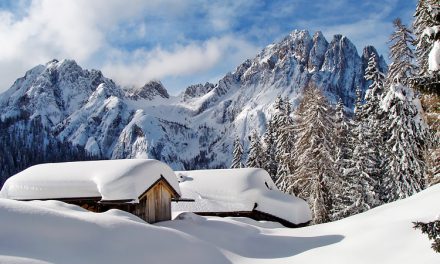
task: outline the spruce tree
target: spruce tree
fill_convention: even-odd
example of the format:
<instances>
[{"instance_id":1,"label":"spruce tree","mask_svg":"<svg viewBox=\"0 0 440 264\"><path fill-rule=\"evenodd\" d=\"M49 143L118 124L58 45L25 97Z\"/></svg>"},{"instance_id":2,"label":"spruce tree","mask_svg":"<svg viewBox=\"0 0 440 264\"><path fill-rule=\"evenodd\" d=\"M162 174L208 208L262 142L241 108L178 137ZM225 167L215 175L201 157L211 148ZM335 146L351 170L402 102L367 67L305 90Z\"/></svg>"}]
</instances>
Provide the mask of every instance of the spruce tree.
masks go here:
<instances>
[{"instance_id":1,"label":"spruce tree","mask_svg":"<svg viewBox=\"0 0 440 264\"><path fill-rule=\"evenodd\" d=\"M238 137L234 140L233 151L233 158L232 163L230 168L244 168L244 166L242 162L243 156L243 147Z\"/></svg>"},{"instance_id":2,"label":"spruce tree","mask_svg":"<svg viewBox=\"0 0 440 264\"><path fill-rule=\"evenodd\" d=\"M246 163L246 167L253 168L263 168L264 162L264 154L260 138L257 133L256 131L253 131L250 137L249 153L248 158Z\"/></svg>"},{"instance_id":3,"label":"spruce tree","mask_svg":"<svg viewBox=\"0 0 440 264\"><path fill-rule=\"evenodd\" d=\"M354 110L354 120L359 120L361 116L362 108L362 91L359 86L358 88L357 86L356 91L356 100Z\"/></svg>"},{"instance_id":4,"label":"spruce tree","mask_svg":"<svg viewBox=\"0 0 440 264\"><path fill-rule=\"evenodd\" d=\"M389 68L387 77L388 85L395 83L408 84L409 78L415 74L416 67L413 63L415 57L411 46L414 41L411 31L403 24L399 18L398 18L393 21L393 23L395 30L392 34L390 38L390 59L392 62Z\"/></svg>"},{"instance_id":5,"label":"spruce tree","mask_svg":"<svg viewBox=\"0 0 440 264\"><path fill-rule=\"evenodd\" d=\"M335 159L337 166L341 171L345 167L344 165L347 160L351 158L352 153L351 148L352 150L351 143L352 143L351 132L352 128L348 118L346 116L342 99L340 99L336 105L335 118L334 117L335 123L335 141L336 153Z\"/></svg>"},{"instance_id":6,"label":"spruce tree","mask_svg":"<svg viewBox=\"0 0 440 264\"><path fill-rule=\"evenodd\" d=\"M380 105L382 99L384 95L384 90L385 76L379 69L377 59L374 53L373 53L369 60L368 65L365 71L365 79L370 82L370 84L365 95L365 103L362 107L362 116L357 135L360 141L359 151L357 155L360 155L359 159L363 160L370 165L363 167L364 173L371 178L371 183L374 184L374 193L380 193L381 191L380 183L385 172L385 165L387 162L387 155L383 139L387 137L386 123L386 119L383 111Z\"/></svg>"},{"instance_id":7,"label":"spruce tree","mask_svg":"<svg viewBox=\"0 0 440 264\"><path fill-rule=\"evenodd\" d=\"M413 24L414 34L416 35L416 39L414 40L414 44L416 48L417 61L419 68L419 75L423 76L428 73L428 55L430 51L430 47L429 43L424 40L423 33L425 29L434 25L434 22L428 10L428 4L429 4L427 0L419 0L416 9L414 16L414 20Z\"/></svg>"},{"instance_id":8,"label":"spruce tree","mask_svg":"<svg viewBox=\"0 0 440 264\"><path fill-rule=\"evenodd\" d=\"M278 115L277 122L275 143L276 149L275 159L277 163L276 185L281 191L286 192L288 188L291 184L291 173L294 166L294 156L293 158L294 149L292 148L292 144L295 139L294 131L293 120L290 114L291 105L287 97L283 101L283 105L282 109Z\"/></svg>"},{"instance_id":9,"label":"spruce tree","mask_svg":"<svg viewBox=\"0 0 440 264\"><path fill-rule=\"evenodd\" d=\"M275 128L272 119L269 119L269 120L266 126L266 130L263 136L263 153L264 157L263 162L263 167L269 174L274 182L276 181L277 167L277 163L275 159L276 148L275 139Z\"/></svg>"},{"instance_id":10,"label":"spruce tree","mask_svg":"<svg viewBox=\"0 0 440 264\"><path fill-rule=\"evenodd\" d=\"M421 230L423 234L427 234L428 238L433 241L431 245L431 247L435 252L440 253L440 220L436 220L431 222L426 223L422 222L413 222L415 230L416 229L421 229Z\"/></svg>"},{"instance_id":11,"label":"spruce tree","mask_svg":"<svg viewBox=\"0 0 440 264\"><path fill-rule=\"evenodd\" d=\"M427 146L424 155L424 159L426 163L426 185L431 186L440 183L440 131L430 131L428 134L429 139L427 141Z\"/></svg>"},{"instance_id":12,"label":"spruce tree","mask_svg":"<svg viewBox=\"0 0 440 264\"><path fill-rule=\"evenodd\" d=\"M416 48L416 55L419 72L419 76L414 76L411 80L411 84L417 89L426 93L433 93L437 98L440 94L440 63L438 58L438 54L436 50L440 48L440 33L437 31L440 26L440 6L437 0L420 0L417 5L413 23L414 33L416 38L414 44Z\"/></svg>"},{"instance_id":13,"label":"spruce tree","mask_svg":"<svg viewBox=\"0 0 440 264\"><path fill-rule=\"evenodd\" d=\"M385 176L382 184L383 188L383 199L386 203L400 198L404 198L418 192L424 188L425 168L423 160L423 150L425 142L426 131L424 122L421 116L422 109L417 106L421 104L409 85L409 79L413 74L415 66L412 64L414 56L410 47L412 40L409 29L408 31L399 18L394 21L395 32L391 35L390 58L392 62L390 66L387 78L388 89L386 94L383 98L381 105L386 114L387 119L385 123L387 127L388 134L386 140L388 159Z\"/></svg>"},{"instance_id":14,"label":"spruce tree","mask_svg":"<svg viewBox=\"0 0 440 264\"><path fill-rule=\"evenodd\" d=\"M352 126L350 141L351 158L346 161L342 170L341 189L338 196L335 197L332 218L336 220L366 211L380 204L378 191L379 181L372 175L377 175L378 171L376 167L378 163L377 158L378 158L373 141L367 137L365 126L367 122L364 120L365 116L362 112L362 107L360 104L361 91L358 92L357 104Z\"/></svg>"},{"instance_id":15,"label":"spruce tree","mask_svg":"<svg viewBox=\"0 0 440 264\"><path fill-rule=\"evenodd\" d=\"M297 196L307 200L312 211L314 223L321 223L329 221L332 203L331 198L331 193L334 189L336 174L334 163L334 151L332 110L324 95L315 85L311 84L306 90L302 101L299 106L296 114L298 118L295 126L296 138L294 146L297 165L293 174L294 183L290 188L297 191Z\"/></svg>"}]
</instances>

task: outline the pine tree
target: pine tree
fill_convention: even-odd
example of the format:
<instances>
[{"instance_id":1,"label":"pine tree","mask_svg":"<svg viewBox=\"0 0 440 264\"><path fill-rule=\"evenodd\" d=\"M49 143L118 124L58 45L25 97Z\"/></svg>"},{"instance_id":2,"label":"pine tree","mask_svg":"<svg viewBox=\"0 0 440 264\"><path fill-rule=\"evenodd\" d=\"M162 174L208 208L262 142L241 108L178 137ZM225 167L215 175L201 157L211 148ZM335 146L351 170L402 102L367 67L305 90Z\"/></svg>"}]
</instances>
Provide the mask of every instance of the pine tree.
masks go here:
<instances>
[{"instance_id":1,"label":"pine tree","mask_svg":"<svg viewBox=\"0 0 440 264\"><path fill-rule=\"evenodd\" d=\"M240 141L237 136L234 142L233 149L233 158L232 163L230 168L244 168L244 166L242 162L243 156L243 147Z\"/></svg>"},{"instance_id":2,"label":"pine tree","mask_svg":"<svg viewBox=\"0 0 440 264\"><path fill-rule=\"evenodd\" d=\"M417 5L413 23L414 33L416 37L414 44L416 48L416 55L419 71L419 75L411 79L411 84L417 89L421 91L434 94L438 97L440 94L440 64L438 60L438 55L435 50L440 48L440 34L437 29L440 27L440 6L437 0L420 0ZM432 60L428 59L431 55Z\"/></svg>"},{"instance_id":3,"label":"pine tree","mask_svg":"<svg viewBox=\"0 0 440 264\"><path fill-rule=\"evenodd\" d=\"M417 61L419 68L419 75L426 75L428 72L428 55L430 51L430 45L423 38L423 33L425 29L434 25L434 22L428 10L428 2L430 1L424 0L419 0L416 7L416 11L414 15L414 20L413 25L414 33L416 37L414 44L416 48Z\"/></svg>"},{"instance_id":4,"label":"pine tree","mask_svg":"<svg viewBox=\"0 0 440 264\"><path fill-rule=\"evenodd\" d=\"M424 159L426 163L426 184L430 186L440 183L440 131L430 131L428 134L429 139L427 141L427 146L424 155Z\"/></svg>"},{"instance_id":5,"label":"pine tree","mask_svg":"<svg viewBox=\"0 0 440 264\"><path fill-rule=\"evenodd\" d=\"M360 120L362 111L362 91L359 86L358 88L357 86L356 91L356 100L354 110L354 120Z\"/></svg>"},{"instance_id":6,"label":"pine tree","mask_svg":"<svg viewBox=\"0 0 440 264\"><path fill-rule=\"evenodd\" d=\"M263 136L263 156L264 154L263 163L263 167L269 174L274 182L276 181L277 167L277 163L275 159L276 148L275 139L275 128L272 119L269 119L269 120L266 126L266 130Z\"/></svg>"},{"instance_id":7,"label":"pine tree","mask_svg":"<svg viewBox=\"0 0 440 264\"><path fill-rule=\"evenodd\" d=\"M423 133L418 128L419 124L417 108L413 103L414 99L414 93L410 88L402 84L398 83L390 86L384 105L388 110L389 124L388 129L390 135L386 142L389 159L383 184L384 189L383 194L385 196L384 201L388 202L407 197L422 190L424 186L425 168L423 160Z\"/></svg>"},{"instance_id":8,"label":"pine tree","mask_svg":"<svg viewBox=\"0 0 440 264\"><path fill-rule=\"evenodd\" d=\"M264 154L260 139L256 131L253 131L250 137L249 153L248 158L246 163L246 167L255 168L263 168L264 162Z\"/></svg>"},{"instance_id":9,"label":"pine tree","mask_svg":"<svg viewBox=\"0 0 440 264\"><path fill-rule=\"evenodd\" d=\"M391 36L390 57L392 61L387 78L388 87L387 92L381 103L382 107L388 118L385 123L387 126L388 136L386 140L386 144L388 156L388 162L386 168L386 173L383 182L384 189L383 194L383 200L387 202L406 197L418 192L424 188L425 168L423 160L423 151L426 133L424 121L421 117L421 113L422 109L417 107L420 103L414 92L408 85L409 79L413 73L414 66L412 63L414 56L410 47L411 39L410 32L402 25L400 20L396 19L394 23L395 31Z\"/></svg>"},{"instance_id":10,"label":"pine tree","mask_svg":"<svg viewBox=\"0 0 440 264\"><path fill-rule=\"evenodd\" d=\"M375 165L378 163L375 149L370 140L366 137L364 116L362 112L362 106L358 104L356 108L355 115L352 126L353 128L350 132L351 136L350 145L352 153L351 158L345 161L345 165L342 171L341 190L335 198L332 217L336 220L366 211L380 204L378 191L379 181L371 175L377 175L378 171ZM359 104L361 95L358 91L358 102Z\"/></svg>"},{"instance_id":11,"label":"pine tree","mask_svg":"<svg viewBox=\"0 0 440 264\"><path fill-rule=\"evenodd\" d=\"M369 114L375 111L375 106L376 102L380 100L383 93L385 76L379 69L378 64L378 60L375 54L372 53L369 59L367 67L365 71L365 75L364 76L366 80L370 82L369 88L366 93L365 98L367 102L365 106L364 105L365 110L365 114ZM371 106L371 110L369 109Z\"/></svg>"},{"instance_id":12,"label":"pine tree","mask_svg":"<svg viewBox=\"0 0 440 264\"><path fill-rule=\"evenodd\" d=\"M380 105L380 103L383 97L385 77L383 73L380 72L375 54L373 53L369 60L368 65L365 71L365 79L371 83L365 94L365 103L362 107L362 117L358 127L357 136L359 140L358 150L357 153L359 161L363 164L360 168L360 173L365 175L369 182L374 185L374 191L371 191L376 194L381 193L380 186L382 175L385 173L384 168L387 161L387 154L384 145L384 139L387 135L384 113Z\"/></svg>"},{"instance_id":13,"label":"pine tree","mask_svg":"<svg viewBox=\"0 0 440 264\"><path fill-rule=\"evenodd\" d=\"M336 154L335 159L337 167L341 169L345 167L344 165L345 161L351 158L351 145L350 147L351 141L351 127L345 113L343 103L341 98L336 105L335 118L334 117L335 123L335 140Z\"/></svg>"},{"instance_id":14,"label":"pine tree","mask_svg":"<svg viewBox=\"0 0 440 264\"><path fill-rule=\"evenodd\" d=\"M416 67L413 63L415 57L411 46L414 41L411 31L403 24L399 18L398 18L393 21L393 23L395 30L390 38L390 59L392 62L389 68L387 78L388 84L395 83L408 84L409 77L415 75Z\"/></svg>"},{"instance_id":15,"label":"pine tree","mask_svg":"<svg viewBox=\"0 0 440 264\"><path fill-rule=\"evenodd\" d=\"M293 121L292 117L290 115L291 105L287 97L283 101L282 109L277 116L277 122L275 143L276 149L275 159L277 163L276 185L281 191L286 192L288 188L291 184L291 173L294 166L293 162L294 162L292 143L293 143L295 139Z\"/></svg>"},{"instance_id":16,"label":"pine tree","mask_svg":"<svg viewBox=\"0 0 440 264\"><path fill-rule=\"evenodd\" d=\"M440 220L436 220L431 222L426 223L422 222L413 222L415 230L416 229L421 229L422 233L427 234L429 240L433 240L431 247L435 252L440 253Z\"/></svg>"},{"instance_id":17,"label":"pine tree","mask_svg":"<svg viewBox=\"0 0 440 264\"><path fill-rule=\"evenodd\" d=\"M298 119L295 128L297 135L294 146L298 165L295 169L293 176L294 181L291 189L298 191L297 195L302 198L308 201L312 211L314 223L322 223L330 220L331 204L331 193L334 188L336 173L334 165L334 152L332 111L328 102L320 90L315 85L310 85L306 90L303 99L298 108L297 113Z\"/></svg>"}]
</instances>

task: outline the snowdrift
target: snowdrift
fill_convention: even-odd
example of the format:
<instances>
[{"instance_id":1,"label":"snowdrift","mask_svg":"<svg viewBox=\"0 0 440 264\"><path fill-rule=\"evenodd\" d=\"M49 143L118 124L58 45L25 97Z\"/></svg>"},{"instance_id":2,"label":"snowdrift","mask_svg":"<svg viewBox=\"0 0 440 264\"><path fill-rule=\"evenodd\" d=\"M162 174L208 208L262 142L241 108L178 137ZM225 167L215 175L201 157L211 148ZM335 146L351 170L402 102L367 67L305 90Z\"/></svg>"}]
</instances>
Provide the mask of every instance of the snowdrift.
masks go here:
<instances>
[{"instance_id":1,"label":"snowdrift","mask_svg":"<svg viewBox=\"0 0 440 264\"><path fill-rule=\"evenodd\" d=\"M192 213L183 213L174 220L154 225L147 224L135 216L116 210L98 214L85 211L79 207L55 201L39 201L25 202L0 199L0 263L184 263L312 263L336 263L341 264L366 263L413 263L436 264L440 263L440 255L431 250L428 238L418 230L412 228L412 221L427 221L436 219L440 213L440 184L404 200L398 201L340 221L297 229L281 228L276 224L264 223L241 219L198 216Z\"/></svg>"},{"instance_id":2,"label":"snowdrift","mask_svg":"<svg viewBox=\"0 0 440 264\"><path fill-rule=\"evenodd\" d=\"M132 215L118 210L111 210L104 213L91 213L77 206L71 205L56 201L36 201L26 202L0 199L0 263L99 263L156 263L160 264L167 263L216 263L221 264L230 263L220 252L217 248L176 230L151 225Z\"/></svg>"}]
</instances>

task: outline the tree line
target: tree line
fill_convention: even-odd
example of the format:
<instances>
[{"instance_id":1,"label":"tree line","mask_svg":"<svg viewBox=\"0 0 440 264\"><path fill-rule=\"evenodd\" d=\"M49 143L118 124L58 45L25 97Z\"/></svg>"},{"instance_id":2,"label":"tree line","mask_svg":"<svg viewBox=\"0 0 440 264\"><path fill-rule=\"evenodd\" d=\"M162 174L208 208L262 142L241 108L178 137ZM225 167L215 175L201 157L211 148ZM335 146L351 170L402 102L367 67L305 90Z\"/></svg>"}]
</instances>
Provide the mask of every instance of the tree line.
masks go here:
<instances>
[{"instance_id":1,"label":"tree line","mask_svg":"<svg viewBox=\"0 0 440 264\"><path fill-rule=\"evenodd\" d=\"M38 117L30 120L25 113L16 117L10 118L6 120L0 120L0 188L9 177L31 166L42 163L59 162L71 161L92 160L101 159L101 157L90 154L82 146L75 146L68 142L60 140L52 136L48 129L43 126L41 121Z\"/></svg>"}]
</instances>

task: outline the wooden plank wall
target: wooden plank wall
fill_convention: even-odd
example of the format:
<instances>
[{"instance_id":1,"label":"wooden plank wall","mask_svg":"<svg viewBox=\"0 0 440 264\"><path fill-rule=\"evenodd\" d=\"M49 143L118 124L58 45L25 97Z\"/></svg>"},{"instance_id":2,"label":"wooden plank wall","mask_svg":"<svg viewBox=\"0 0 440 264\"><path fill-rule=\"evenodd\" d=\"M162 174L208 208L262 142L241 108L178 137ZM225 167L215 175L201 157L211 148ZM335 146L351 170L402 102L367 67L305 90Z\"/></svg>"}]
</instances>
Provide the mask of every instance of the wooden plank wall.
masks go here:
<instances>
[{"instance_id":1,"label":"wooden plank wall","mask_svg":"<svg viewBox=\"0 0 440 264\"><path fill-rule=\"evenodd\" d=\"M160 181L153 187L148 191L144 197L146 197L146 201L145 216L144 220L150 223L154 223L160 221L171 220L171 202L172 192L167 185L167 184L162 181Z\"/></svg>"}]
</instances>

